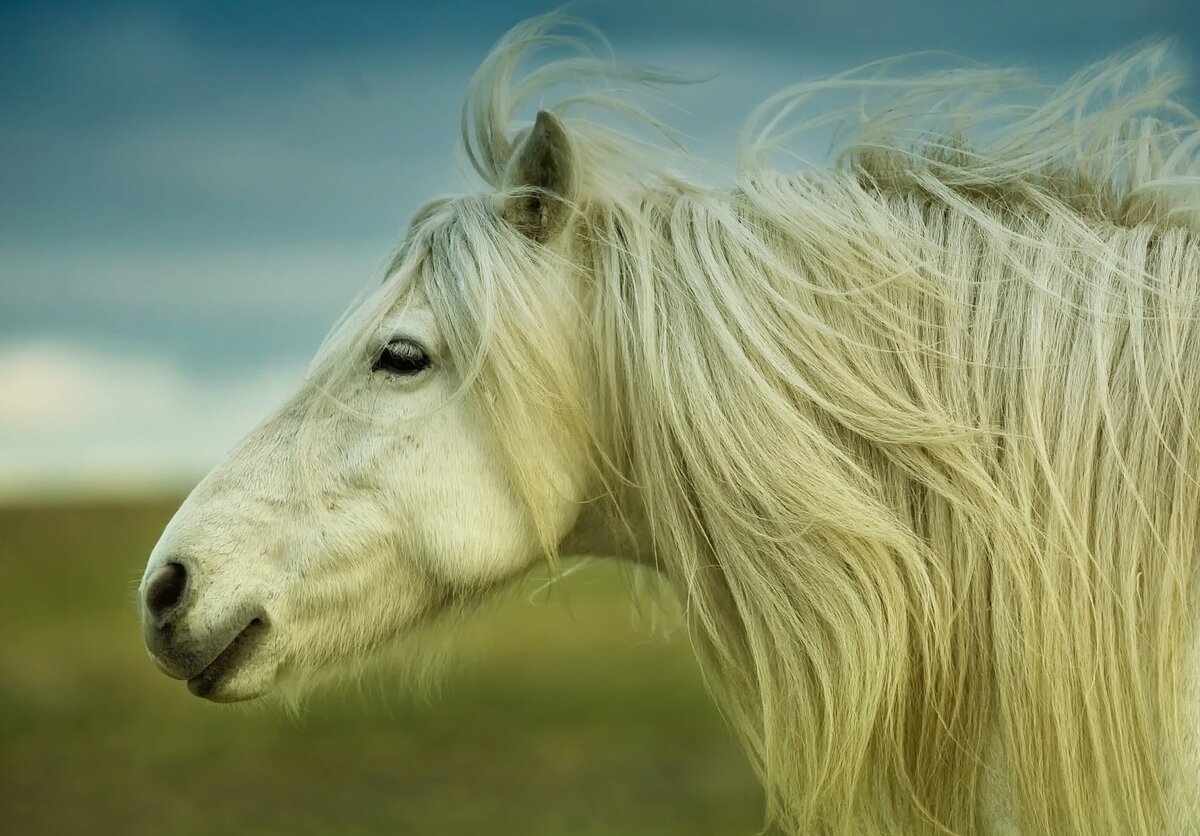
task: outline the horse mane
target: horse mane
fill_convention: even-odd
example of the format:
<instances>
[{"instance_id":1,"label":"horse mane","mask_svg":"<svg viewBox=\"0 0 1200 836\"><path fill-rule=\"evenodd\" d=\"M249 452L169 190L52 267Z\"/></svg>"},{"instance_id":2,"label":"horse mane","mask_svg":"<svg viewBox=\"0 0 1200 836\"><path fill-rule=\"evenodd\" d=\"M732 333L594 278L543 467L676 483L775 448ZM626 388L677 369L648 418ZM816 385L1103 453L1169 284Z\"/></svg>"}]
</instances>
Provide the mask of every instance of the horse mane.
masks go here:
<instances>
[{"instance_id":1,"label":"horse mane","mask_svg":"<svg viewBox=\"0 0 1200 836\"><path fill-rule=\"evenodd\" d=\"M978 832L980 804L1011 804L1022 832L1156 834L1183 803L1164 780L1182 764L1180 702L1200 499L1200 447L1192 421L1200 392L1200 161L1200 122L1175 101L1182 78L1162 46L1116 56L1048 89L1011 70L967 69L907 77L887 63L784 90L751 116L731 189L705 183L707 164L674 143L611 127L616 117L663 129L612 88L669 82L663 74L620 65L564 32L555 15L518 26L496 46L473 79L463 111L464 151L489 192L440 204L422 217L403 258L423 264L427 292L454 351L465 352L536 518L538 474L523 472L531 404L557 408L566 434L591 451L599 479L615 507L637 507L649 525L654 559L679 592L706 677L767 788L769 816L792 833ZM583 179L566 258L505 228L495 209L522 109L563 82L584 87L551 107L565 121ZM834 126L839 150L834 166L787 171L777 164L800 132ZM531 54L545 47L578 52L518 76ZM827 95L855 97L851 106L796 121ZM1010 755L1000 776L984 770L999 750ZM998 780L1011 799L987 797Z\"/></svg>"}]
</instances>

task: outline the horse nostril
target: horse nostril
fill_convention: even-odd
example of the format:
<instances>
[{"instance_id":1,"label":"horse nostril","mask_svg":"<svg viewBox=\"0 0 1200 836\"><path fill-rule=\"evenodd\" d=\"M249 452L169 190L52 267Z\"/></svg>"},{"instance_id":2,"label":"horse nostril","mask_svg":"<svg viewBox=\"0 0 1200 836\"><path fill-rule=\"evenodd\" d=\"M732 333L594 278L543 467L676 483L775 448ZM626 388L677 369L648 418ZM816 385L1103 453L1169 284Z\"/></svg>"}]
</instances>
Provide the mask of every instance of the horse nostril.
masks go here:
<instances>
[{"instance_id":1,"label":"horse nostril","mask_svg":"<svg viewBox=\"0 0 1200 836\"><path fill-rule=\"evenodd\" d=\"M188 577L187 571L181 563L168 563L156 570L149 580L145 594L145 602L148 612L157 619L180 602L186 589Z\"/></svg>"}]
</instances>

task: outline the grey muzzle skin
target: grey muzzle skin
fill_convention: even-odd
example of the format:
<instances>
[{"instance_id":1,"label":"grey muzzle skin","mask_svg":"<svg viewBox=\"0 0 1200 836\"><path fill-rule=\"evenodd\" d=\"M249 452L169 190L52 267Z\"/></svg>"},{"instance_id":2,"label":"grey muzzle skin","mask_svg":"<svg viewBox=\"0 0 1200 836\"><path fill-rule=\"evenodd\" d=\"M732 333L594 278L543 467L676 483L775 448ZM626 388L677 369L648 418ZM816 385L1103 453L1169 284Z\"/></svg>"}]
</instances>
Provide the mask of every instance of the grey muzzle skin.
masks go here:
<instances>
[{"instance_id":1,"label":"grey muzzle skin","mask_svg":"<svg viewBox=\"0 0 1200 836\"><path fill-rule=\"evenodd\" d=\"M209 631L204 635L194 635L186 625L186 617L197 596L195 575L183 560L173 560L154 569L143 581L141 595L144 640L150 656L161 672L174 679L187 680L189 690L197 696L212 698L221 682L259 642L269 629L265 613L260 609L247 609L221 629Z\"/></svg>"}]
</instances>

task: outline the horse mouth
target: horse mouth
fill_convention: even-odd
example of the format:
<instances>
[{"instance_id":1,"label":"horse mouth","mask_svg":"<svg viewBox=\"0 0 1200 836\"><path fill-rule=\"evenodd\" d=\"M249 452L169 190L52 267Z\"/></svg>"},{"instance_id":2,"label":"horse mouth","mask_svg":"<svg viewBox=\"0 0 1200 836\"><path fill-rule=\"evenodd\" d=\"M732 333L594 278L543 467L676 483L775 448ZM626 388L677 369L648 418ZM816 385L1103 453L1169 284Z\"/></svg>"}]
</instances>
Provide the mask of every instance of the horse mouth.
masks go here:
<instances>
[{"instance_id":1,"label":"horse mouth","mask_svg":"<svg viewBox=\"0 0 1200 836\"><path fill-rule=\"evenodd\" d=\"M219 702L229 702L252 698L252 696L221 696L221 685L228 681L241 665L261 642L270 627L263 617L254 617L211 662L198 673L186 680L188 689L195 696Z\"/></svg>"}]
</instances>

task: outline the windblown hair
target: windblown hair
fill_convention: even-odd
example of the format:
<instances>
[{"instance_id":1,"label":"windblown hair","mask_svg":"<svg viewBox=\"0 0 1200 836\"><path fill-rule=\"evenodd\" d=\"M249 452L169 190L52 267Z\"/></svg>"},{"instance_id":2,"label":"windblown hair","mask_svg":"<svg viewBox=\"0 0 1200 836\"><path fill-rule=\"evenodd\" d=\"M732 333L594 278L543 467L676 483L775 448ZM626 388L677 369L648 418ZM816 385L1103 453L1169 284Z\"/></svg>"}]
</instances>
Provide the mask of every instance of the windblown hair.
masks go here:
<instances>
[{"instance_id":1,"label":"windblown hair","mask_svg":"<svg viewBox=\"0 0 1200 836\"><path fill-rule=\"evenodd\" d=\"M732 190L703 183L704 163L676 146L612 127L615 118L652 119L603 87L668 79L583 53L516 74L536 49L578 47L547 17L519 26L498 45L474 78L464 110L464 148L490 192L435 205L416 224L402 259L422 260L427 294L496 425L536 517L539 474L524 472L528 409L554 407L569 438L586 450L612 506L647 520L653 559L679 592L707 679L766 786L772 820L794 833L978 833L983 809L1010 808L1022 833L1151 834L1200 822L1171 784L1197 781L1180 739L1200 494L1200 443L1191 417L1200 413L1200 123L1173 99L1181 80L1158 46L1116 57L1049 89L1008 71L958 70L904 78L887 64L784 90L751 117ZM581 179L565 244L557 250L516 233L496 211L522 108L562 82L591 86L551 107L567 128ZM840 147L834 166L790 171L775 168L798 130L836 124ZM855 106L794 123L817 96L855 93Z\"/></svg>"}]
</instances>

